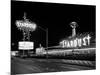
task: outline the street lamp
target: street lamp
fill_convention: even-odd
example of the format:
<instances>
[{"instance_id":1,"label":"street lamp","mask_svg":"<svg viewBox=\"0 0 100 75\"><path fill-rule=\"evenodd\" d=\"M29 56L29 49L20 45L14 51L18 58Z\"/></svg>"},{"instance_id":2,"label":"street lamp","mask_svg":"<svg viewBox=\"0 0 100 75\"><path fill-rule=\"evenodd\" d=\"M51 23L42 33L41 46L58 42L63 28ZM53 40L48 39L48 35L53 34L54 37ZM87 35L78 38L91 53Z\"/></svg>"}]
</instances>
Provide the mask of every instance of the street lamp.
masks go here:
<instances>
[{"instance_id":1,"label":"street lamp","mask_svg":"<svg viewBox=\"0 0 100 75\"><path fill-rule=\"evenodd\" d=\"M46 32L46 46L47 52L46 50L47 54L47 59L48 57L48 28L45 29L40 26L38 26L39 28Z\"/></svg>"}]
</instances>

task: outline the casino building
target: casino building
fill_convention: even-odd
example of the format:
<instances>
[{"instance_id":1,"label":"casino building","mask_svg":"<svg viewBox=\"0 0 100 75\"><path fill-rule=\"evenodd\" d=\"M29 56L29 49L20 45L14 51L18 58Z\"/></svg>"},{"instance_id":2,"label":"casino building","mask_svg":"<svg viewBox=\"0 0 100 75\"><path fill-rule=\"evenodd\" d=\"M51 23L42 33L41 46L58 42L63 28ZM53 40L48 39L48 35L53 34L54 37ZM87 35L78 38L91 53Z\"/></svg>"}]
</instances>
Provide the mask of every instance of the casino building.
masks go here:
<instances>
[{"instance_id":1,"label":"casino building","mask_svg":"<svg viewBox=\"0 0 100 75\"><path fill-rule=\"evenodd\" d=\"M76 34L76 30L77 24L76 22L71 22L70 25L72 28L72 36L67 37L69 38L64 38L59 44L58 46L48 47L48 49L46 50L40 50L40 55L39 53L35 53L41 56L44 56L45 55L49 57L53 57L54 59L54 57L61 58L76 59L80 59L83 60L81 59L86 60L95 60L95 56L96 54L95 55L96 47L95 37L91 35L93 34L89 33L81 34Z\"/></svg>"}]
</instances>

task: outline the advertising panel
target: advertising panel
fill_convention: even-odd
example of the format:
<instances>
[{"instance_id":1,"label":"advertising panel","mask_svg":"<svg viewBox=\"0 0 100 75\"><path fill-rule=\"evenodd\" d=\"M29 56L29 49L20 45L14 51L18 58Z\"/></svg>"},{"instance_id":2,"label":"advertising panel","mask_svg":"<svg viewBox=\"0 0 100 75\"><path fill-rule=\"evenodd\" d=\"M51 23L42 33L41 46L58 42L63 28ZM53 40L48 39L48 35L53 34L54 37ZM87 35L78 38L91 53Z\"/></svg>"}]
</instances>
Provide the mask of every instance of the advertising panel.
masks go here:
<instances>
[{"instance_id":1,"label":"advertising panel","mask_svg":"<svg viewBox=\"0 0 100 75\"><path fill-rule=\"evenodd\" d=\"M29 50L34 49L34 42L24 41L20 41L18 44L18 49L21 50Z\"/></svg>"}]
</instances>

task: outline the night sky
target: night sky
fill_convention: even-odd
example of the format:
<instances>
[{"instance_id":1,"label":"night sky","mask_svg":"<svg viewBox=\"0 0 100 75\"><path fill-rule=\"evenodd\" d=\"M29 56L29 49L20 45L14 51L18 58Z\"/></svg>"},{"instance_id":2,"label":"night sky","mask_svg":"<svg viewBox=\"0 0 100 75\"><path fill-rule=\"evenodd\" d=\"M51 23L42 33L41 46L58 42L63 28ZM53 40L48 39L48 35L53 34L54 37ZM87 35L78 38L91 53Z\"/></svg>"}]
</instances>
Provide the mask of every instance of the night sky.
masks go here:
<instances>
[{"instance_id":1,"label":"night sky","mask_svg":"<svg viewBox=\"0 0 100 75\"><path fill-rule=\"evenodd\" d=\"M45 48L46 44L46 32L40 28L39 27L39 26L45 29L45 31L48 27L48 46L54 46L58 45L60 40L71 35L71 28L69 24L70 22L75 21L77 22L79 26L77 28L77 33L81 34L79 33L90 32L95 33L95 6L81 5L62 4L50 3L33 2L26 2L16 1L12 1L11 4L11 43L14 43L14 46L16 46L16 48L14 47L16 50L17 48L18 41L21 41L23 38L22 31L19 31L15 24L15 21L18 20L23 20L23 16L25 11L27 15L26 16L29 20L36 23L37 25L37 29L33 32L31 34L31 41L34 41L35 43L35 47L39 47L40 42Z\"/></svg>"}]
</instances>

